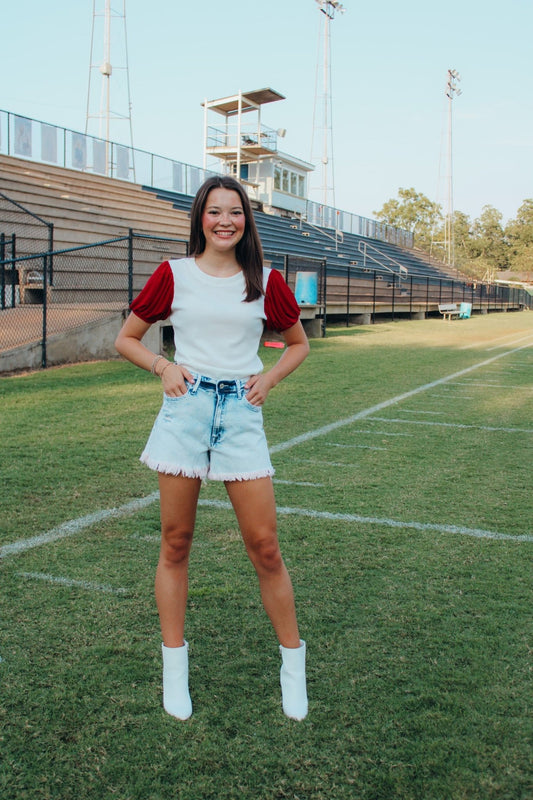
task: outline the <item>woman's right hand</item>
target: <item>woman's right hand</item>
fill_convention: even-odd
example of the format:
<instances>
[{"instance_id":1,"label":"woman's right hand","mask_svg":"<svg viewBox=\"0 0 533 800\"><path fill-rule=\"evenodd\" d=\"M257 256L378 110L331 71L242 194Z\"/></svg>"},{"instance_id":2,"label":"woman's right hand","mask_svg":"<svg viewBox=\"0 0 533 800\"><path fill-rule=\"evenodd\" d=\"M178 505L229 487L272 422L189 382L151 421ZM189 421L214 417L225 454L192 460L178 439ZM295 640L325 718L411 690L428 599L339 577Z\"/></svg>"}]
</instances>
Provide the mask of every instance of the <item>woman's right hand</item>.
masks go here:
<instances>
[{"instance_id":1,"label":"woman's right hand","mask_svg":"<svg viewBox=\"0 0 533 800\"><path fill-rule=\"evenodd\" d=\"M183 366L168 361L167 364L158 371L162 382L164 393L170 397L180 397L187 393L188 389L186 382L193 383L194 379L188 370Z\"/></svg>"}]
</instances>

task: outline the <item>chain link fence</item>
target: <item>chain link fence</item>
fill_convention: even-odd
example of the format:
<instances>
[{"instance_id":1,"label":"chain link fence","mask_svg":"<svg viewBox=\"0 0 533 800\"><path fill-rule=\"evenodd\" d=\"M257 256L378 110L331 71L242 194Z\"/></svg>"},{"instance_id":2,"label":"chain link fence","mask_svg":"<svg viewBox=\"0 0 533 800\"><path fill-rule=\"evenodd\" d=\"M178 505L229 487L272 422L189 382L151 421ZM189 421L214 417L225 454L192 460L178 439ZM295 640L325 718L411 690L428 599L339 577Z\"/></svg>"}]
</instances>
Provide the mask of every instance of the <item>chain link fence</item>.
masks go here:
<instances>
[{"instance_id":1,"label":"chain link fence","mask_svg":"<svg viewBox=\"0 0 533 800\"><path fill-rule=\"evenodd\" d=\"M54 231L53 223L48 222L0 192L0 263L10 259L12 264L17 257L53 251ZM0 308L14 307L20 300L17 276L13 270L0 269Z\"/></svg>"},{"instance_id":2,"label":"chain link fence","mask_svg":"<svg viewBox=\"0 0 533 800\"><path fill-rule=\"evenodd\" d=\"M73 330L113 315L122 314L161 261L187 256L188 244L185 240L148 236L130 231L129 235L86 246L31 255L8 257L0 260L0 282L5 288L0 319L0 353L40 341L42 351L41 366L47 367L47 344L51 337L59 335L66 336Z\"/></svg>"},{"instance_id":3,"label":"chain link fence","mask_svg":"<svg viewBox=\"0 0 533 800\"><path fill-rule=\"evenodd\" d=\"M0 254L0 278L2 306L0 313L0 372L24 367L12 366L6 354L25 347L40 348L39 358L27 366L31 368L60 362L56 353L50 361L47 348L52 340L79 335L79 331L115 318L115 328L126 312L129 304L142 288L154 270L162 261L187 256L189 244L184 240L151 236L130 231L129 235L75 248L13 256L7 247ZM294 293L302 311L302 319L315 327L312 335L325 335L327 314L347 323L375 321L376 315L385 314L393 319L398 315L437 313L437 304L466 302L481 313L533 307L533 298L522 289L505 286L466 283L411 274L406 277L352 265L331 269L325 260L265 250L265 263L281 271ZM40 244L47 241L47 231Z\"/></svg>"}]
</instances>

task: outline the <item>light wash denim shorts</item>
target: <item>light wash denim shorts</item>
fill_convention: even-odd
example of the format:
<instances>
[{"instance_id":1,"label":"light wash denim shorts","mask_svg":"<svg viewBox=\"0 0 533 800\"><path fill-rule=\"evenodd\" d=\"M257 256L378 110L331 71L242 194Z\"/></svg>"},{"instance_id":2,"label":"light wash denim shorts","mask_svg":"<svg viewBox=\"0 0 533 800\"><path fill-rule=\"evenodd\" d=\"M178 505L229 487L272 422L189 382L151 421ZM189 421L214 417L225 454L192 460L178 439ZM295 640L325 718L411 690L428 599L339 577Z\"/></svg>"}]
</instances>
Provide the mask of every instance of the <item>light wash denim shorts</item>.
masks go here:
<instances>
[{"instance_id":1,"label":"light wash denim shorts","mask_svg":"<svg viewBox=\"0 0 533 800\"><path fill-rule=\"evenodd\" d=\"M274 475L263 425L262 407L252 405L246 398L245 380L214 380L204 376L194 375L194 383L188 383L188 393L179 397L164 396L162 406L140 460L152 469L162 473L188 477L223 481L248 480Z\"/></svg>"}]
</instances>

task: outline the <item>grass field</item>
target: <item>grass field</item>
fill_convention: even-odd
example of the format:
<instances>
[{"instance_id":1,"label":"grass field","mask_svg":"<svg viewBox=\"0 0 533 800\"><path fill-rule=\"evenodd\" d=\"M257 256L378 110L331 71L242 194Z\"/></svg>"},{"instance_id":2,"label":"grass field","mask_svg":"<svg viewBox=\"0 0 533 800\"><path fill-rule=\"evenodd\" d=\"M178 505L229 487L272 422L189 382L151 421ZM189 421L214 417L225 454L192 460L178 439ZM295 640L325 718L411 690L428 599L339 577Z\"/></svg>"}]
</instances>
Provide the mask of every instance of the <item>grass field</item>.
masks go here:
<instances>
[{"instance_id":1,"label":"grass field","mask_svg":"<svg viewBox=\"0 0 533 800\"><path fill-rule=\"evenodd\" d=\"M157 480L137 459L160 404L160 387L153 377L122 362L77 365L1 380L2 478L0 554L2 558L0 670L1 702L1 795L2 799L241 800L524 800L532 798L531 578L532 574L533 315L524 313L477 316L467 321L426 320L330 330L326 339L313 341L308 362L272 392L264 413L276 471L280 541L295 586L301 631L308 644L310 716L299 724L284 717L280 707L278 650L222 486L210 482L203 489L193 553L187 635L191 648L191 691L195 714L183 724L161 710L160 632L151 588L158 552ZM264 348L262 355L267 366L280 354Z\"/></svg>"}]
</instances>

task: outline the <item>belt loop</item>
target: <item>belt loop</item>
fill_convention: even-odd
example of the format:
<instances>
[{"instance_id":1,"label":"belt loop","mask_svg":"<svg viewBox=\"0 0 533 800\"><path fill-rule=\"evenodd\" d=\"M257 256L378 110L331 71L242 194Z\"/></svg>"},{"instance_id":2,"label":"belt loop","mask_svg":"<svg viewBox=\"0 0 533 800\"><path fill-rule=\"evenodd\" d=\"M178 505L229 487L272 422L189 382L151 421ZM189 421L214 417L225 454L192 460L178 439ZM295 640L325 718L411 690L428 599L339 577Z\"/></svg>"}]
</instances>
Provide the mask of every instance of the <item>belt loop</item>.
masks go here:
<instances>
[{"instance_id":1,"label":"belt loop","mask_svg":"<svg viewBox=\"0 0 533 800\"><path fill-rule=\"evenodd\" d=\"M195 379L192 387L189 391L190 394L196 394L200 385L202 378L201 374L197 374L191 373Z\"/></svg>"},{"instance_id":2,"label":"belt loop","mask_svg":"<svg viewBox=\"0 0 533 800\"><path fill-rule=\"evenodd\" d=\"M237 395L240 400L244 395L244 388L246 381L242 380L238 380L237 382L236 380L237 391Z\"/></svg>"}]
</instances>

